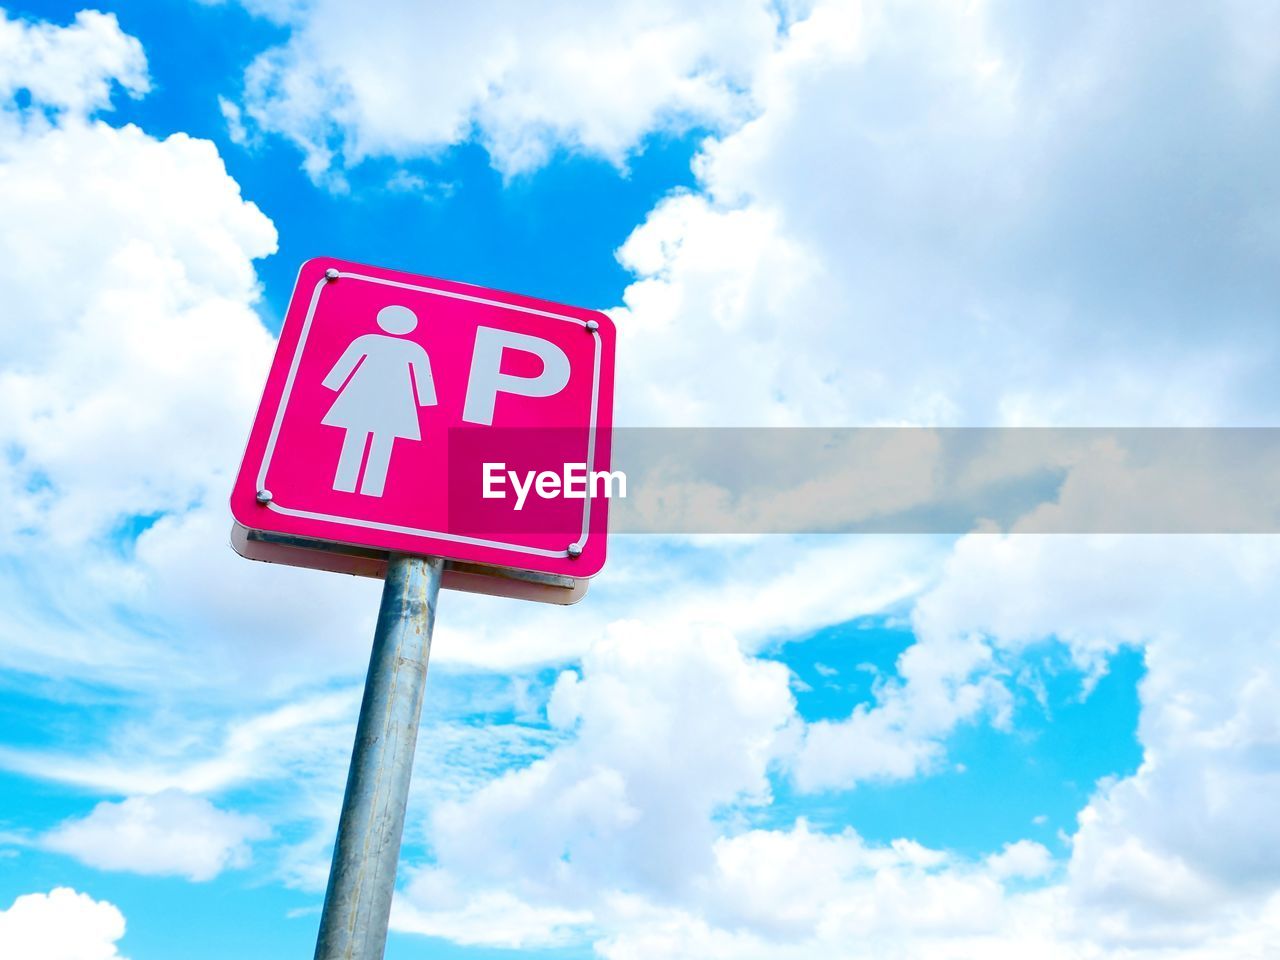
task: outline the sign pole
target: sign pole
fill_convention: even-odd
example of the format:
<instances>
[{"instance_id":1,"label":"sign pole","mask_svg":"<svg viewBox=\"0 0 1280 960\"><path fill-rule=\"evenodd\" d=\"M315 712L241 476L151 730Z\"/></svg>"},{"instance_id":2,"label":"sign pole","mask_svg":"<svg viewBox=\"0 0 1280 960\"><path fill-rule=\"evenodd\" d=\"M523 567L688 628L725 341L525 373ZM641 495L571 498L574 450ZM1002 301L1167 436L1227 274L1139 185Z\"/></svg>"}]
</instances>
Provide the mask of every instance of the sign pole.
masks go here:
<instances>
[{"instance_id":1,"label":"sign pole","mask_svg":"<svg viewBox=\"0 0 1280 960\"><path fill-rule=\"evenodd\" d=\"M389 560L316 947L315 960L383 960L425 684L434 618L444 561L440 559L392 554Z\"/></svg>"}]
</instances>

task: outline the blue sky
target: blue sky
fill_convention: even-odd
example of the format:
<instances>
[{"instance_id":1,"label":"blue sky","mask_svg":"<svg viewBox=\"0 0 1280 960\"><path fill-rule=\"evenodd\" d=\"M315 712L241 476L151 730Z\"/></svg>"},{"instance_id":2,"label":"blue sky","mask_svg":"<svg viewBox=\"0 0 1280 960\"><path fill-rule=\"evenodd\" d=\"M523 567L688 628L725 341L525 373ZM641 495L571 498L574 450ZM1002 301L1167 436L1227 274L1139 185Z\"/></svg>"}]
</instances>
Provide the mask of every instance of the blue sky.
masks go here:
<instances>
[{"instance_id":1,"label":"blue sky","mask_svg":"<svg viewBox=\"0 0 1280 960\"><path fill-rule=\"evenodd\" d=\"M693 18L676 2L467 7L380 0L363 16L339 0L120 0L105 18L77 3L0 1L0 358L0 798L0 954L34 960L305 956L312 949L378 585L241 561L228 550L226 496L298 264L321 253L609 310L620 330L618 418L632 425L1268 425L1275 421L1280 179L1266 160L1280 143L1280 61L1260 38L1279 23L1242 3L1213 13L1134 2L1069 14L997 2L914 4L717 0ZM1265 800L1280 783L1274 724L1278 551L1267 537L1096 537L975 534L964 537L614 538L610 563L581 605L566 609L450 594L442 599L388 957L863 957L1246 958L1280 945L1280 838ZM1085 463L1049 504L1068 513L1112 481Z\"/></svg>"}]
</instances>

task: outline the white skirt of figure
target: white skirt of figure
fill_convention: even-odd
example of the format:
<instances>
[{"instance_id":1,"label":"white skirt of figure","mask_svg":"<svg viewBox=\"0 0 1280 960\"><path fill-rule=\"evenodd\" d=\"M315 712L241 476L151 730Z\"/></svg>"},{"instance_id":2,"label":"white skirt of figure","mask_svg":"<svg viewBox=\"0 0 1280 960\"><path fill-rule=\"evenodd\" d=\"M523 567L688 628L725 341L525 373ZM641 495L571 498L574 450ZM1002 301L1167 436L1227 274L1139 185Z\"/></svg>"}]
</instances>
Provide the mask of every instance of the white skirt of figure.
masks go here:
<instances>
[{"instance_id":1,"label":"white skirt of figure","mask_svg":"<svg viewBox=\"0 0 1280 960\"><path fill-rule=\"evenodd\" d=\"M381 334L367 334L353 341L344 355L344 360L358 360L358 364L322 421L326 425L344 428L356 434L372 434L387 438L421 439L418 407L435 401L428 358L423 348L415 342ZM411 369L418 373L416 388Z\"/></svg>"}]
</instances>

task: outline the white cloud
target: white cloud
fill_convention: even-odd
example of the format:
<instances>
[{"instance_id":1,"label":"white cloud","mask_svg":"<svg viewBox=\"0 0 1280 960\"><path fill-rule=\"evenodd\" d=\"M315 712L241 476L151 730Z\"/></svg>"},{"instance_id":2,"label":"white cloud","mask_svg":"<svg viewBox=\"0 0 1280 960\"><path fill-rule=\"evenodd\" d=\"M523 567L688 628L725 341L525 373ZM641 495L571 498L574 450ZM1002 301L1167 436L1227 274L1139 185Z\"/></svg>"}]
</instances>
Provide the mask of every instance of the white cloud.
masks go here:
<instances>
[{"instance_id":1,"label":"white cloud","mask_svg":"<svg viewBox=\"0 0 1280 960\"><path fill-rule=\"evenodd\" d=\"M39 842L47 849L67 854L95 868L153 875L179 875L194 881L210 880L226 869L245 867L250 861L249 841L265 838L269 831L259 818L222 810L203 798L173 790L149 796L131 797L117 803L101 802L84 818L68 820L44 835Z\"/></svg>"},{"instance_id":2,"label":"white cloud","mask_svg":"<svg viewBox=\"0 0 1280 960\"><path fill-rule=\"evenodd\" d=\"M830 767L814 763L814 732L842 725L812 725L798 760L839 786L872 770L892 776L894 750L907 750L903 776L921 772L908 748L943 757L949 734L977 708L1003 724L1016 673L1004 668L1032 645L1063 643L1086 678L1097 674L1120 644L1143 647L1149 672L1141 687L1143 766L1132 777L1100 783L1063 860L1030 840L1014 840L984 857L968 859L906 841L870 845L853 833L818 833L803 822L770 830L744 828L750 811L764 807L753 777L790 753L795 717L781 706L763 726L774 746L759 753L748 705L770 702L730 677L749 677L765 665L716 640L716 680L693 637L636 624L585 657L582 674L565 673L547 709L553 723L578 726L579 736L542 760L442 809L431 826L437 864L415 874L398 909L403 926L468 942L534 945L592 938L603 956L925 958L1040 956L1076 960L1116 956L1228 960L1263 955L1279 933L1280 878L1266 852L1275 846L1268 798L1275 795L1274 661L1275 583L1280 556L1265 537L1056 537L975 535L961 541L938 582L917 603L913 620L918 639L866 711L881 727L851 727L847 741L829 743ZM512 924L492 920L497 904L506 904ZM683 717L682 735L669 733L670 717Z\"/></svg>"},{"instance_id":3,"label":"white cloud","mask_svg":"<svg viewBox=\"0 0 1280 960\"><path fill-rule=\"evenodd\" d=\"M124 960L117 950L116 942L125 934L125 918L111 902L93 900L89 895L60 886L47 893L35 893L19 896L7 910L0 911L0 950L5 956L23 960Z\"/></svg>"},{"instance_id":4,"label":"white cloud","mask_svg":"<svg viewBox=\"0 0 1280 960\"><path fill-rule=\"evenodd\" d=\"M829 0L793 27L752 87L759 114L740 128L708 141L696 164L702 190L660 202L621 250L622 263L638 274L618 315L625 416L633 422L696 424L1005 423L1207 423L1264 419L1274 403L1276 237L1263 225L1280 206L1280 175L1259 160L1276 149L1275 60L1254 58L1246 80L1234 70L1251 15L1246 4L1170 11L1153 30L1140 4L1078 11L1068 18L990 3L858 4Z\"/></svg>"},{"instance_id":5,"label":"white cloud","mask_svg":"<svg viewBox=\"0 0 1280 960\"><path fill-rule=\"evenodd\" d=\"M587 151L621 164L646 133L703 123L719 127L740 120L749 108L748 90L754 72L775 43L778 23L772 4L756 0L712 0L692 9L680 3L627 0L608 4L563 0L533 6L513 0L466 6L387 0L356 7L341 0L316 0L303 4L272 4L262 11L291 25L289 40L257 57L246 73L244 112L263 129L285 135L306 152L306 169L318 179L378 154L401 158L429 156L474 136L486 146L496 167L509 175L536 168L557 148Z\"/></svg>"},{"instance_id":6,"label":"white cloud","mask_svg":"<svg viewBox=\"0 0 1280 960\"><path fill-rule=\"evenodd\" d=\"M989 648L976 639L949 637L918 641L899 657L896 678L876 684L873 703L859 704L848 718L838 721L820 721L807 726L803 746L792 762L796 786L805 791L852 787L861 781L907 779L934 770L945 755L944 742L958 724L985 716L1002 726L1007 725L1010 694L1002 682L992 675L993 658Z\"/></svg>"},{"instance_id":7,"label":"white cloud","mask_svg":"<svg viewBox=\"0 0 1280 960\"><path fill-rule=\"evenodd\" d=\"M113 84L136 98L150 89L146 58L137 39L123 33L114 14L88 10L79 12L71 25L62 28L53 24L10 19L6 10L0 9L0 102L7 101L19 90L26 90L33 101L44 106L82 116L97 110L109 109Z\"/></svg>"},{"instance_id":8,"label":"white cloud","mask_svg":"<svg viewBox=\"0 0 1280 960\"><path fill-rule=\"evenodd\" d=\"M678 631L639 623L617 626L584 656L581 672L563 672L547 705L549 721L578 735L543 758L498 778L478 792L435 808L427 834L436 862L413 870L394 911L395 928L448 937L458 942L524 948L593 939L603 956L745 957L788 956L875 957L964 957L978 949L1012 957L1020 947L1051 957L1085 956L1057 943L1070 937L1062 892L1008 893L1004 880L1033 881L1052 867L1047 849L1027 841L1013 843L984 862L971 862L905 839L887 845L869 844L851 830L834 835L814 831L802 820L788 829L749 829L749 814L770 805L767 772L792 746L797 720L784 666L745 655L724 631Z\"/></svg>"},{"instance_id":9,"label":"white cloud","mask_svg":"<svg viewBox=\"0 0 1280 960\"><path fill-rule=\"evenodd\" d=\"M5 216L0 242L3 282L13 293L0 334L5 360L0 376L0 427L5 443L20 452L7 472L8 497L20 510L6 515L9 538L36 530L60 549L106 533L123 517L185 510L208 495L221 496L265 372L273 341L251 308L258 290L251 259L275 251L275 228L254 206L243 201L212 144L178 134L160 142L133 128L70 121L6 146L0 156L5 173L0 199Z\"/></svg>"},{"instance_id":10,"label":"white cloud","mask_svg":"<svg viewBox=\"0 0 1280 960\"><path fill-rule=\"evenodd\" d=\"M394 900L391 926L398 931L441 937L463 945L485 945L511 948L550 947L564 944L580 937L581 929L592 922L591 912L551 907L535 907L502 890L492 890L469 896L461 894L446 875L430 870L417 873L406 895Z\"/></svg>"},{"instance_id":11,"label":"white cloud","mask_svg":"<svg viewBox=\"0 0 1280 960\"><path fill-rule=\"evenodd\" d=\"M715 839L710 848L686 851L688 875L673 889L645 888L623 858L608 875L599 875L571 854L530 882L467 889L478 873L493 882L481 850L471 862L454 858L450 867L419 870L397 902L395 928L449 936L457 942L526 947L594 937L597 951L605 957L799 957L868 958L888 955L912 958L995 956L1093 957L1102 955L1084 939L1073 945L1061 890L1010 893L1003 885L1004 878L1021 878L1046 867L1036 845L1017 843L990 864L970 862L904 839L887 845L868 844L851 829L835 835L815 832L802 820L789 829L748 830ZM597 847L619 841L620 832L597 822L592 828ZM546 827L533 808L529 829Z\"/></svg>"},{"instance_id":12,"label":"white cloud","mask_svg":"<svg viewBox=\"0 0 1280 960\"><path fill-rule=\"evenodd\" d=\"M1278 843L1266 799L1280 787L1273 749L1280 738L1270 707L1280 696L1275 624L1280 614L1271 584L1280 572L1280 554L1268 537L971 536L960 540L938 583L918 599L912 616L917 642L901 657L896 678L877 685L874 704L857 708L848 720L811 725L793 767L800 788L845 787L874 776L910 776L938 765L954 727L988 708L997 724L1017 676L1006 666L1035 644L1062 643L1090 686L1122 645L1142 649L1148 670L1140 688L1142 765L1135 775L1102 783L1081 815L1061 882L1050 888L1061 915L1045 936L1083 951L1161 948L1160 956L1249 956L1253 944L1273 938L1279 873L1265 852ZM1021 840L988 858L986 867L995 878L1042 878L1054 871L1047 850ZM1064 497L1060 510L1090 509Z\"/></svg>"},{"instance_id":13,"label":"white cloud","mask_svg":"<svg viewBox=\"0 0 1280 960\"><path fill-rule=\"evenodd\" d=\"M84 114L107 107L112 83L138 95L146 90L145 60L136 40L121 33L114 17L83 15L69 28L4 21L3 37L22 51L7 63L0 94L29 89L31 105L0 98L0 282L6 293L0 328L0 488L1 501L0 665L141 687L187 682L242 690L242 677L254 674L268 692L313 679L317 663L337 673L358 671L365 654L350 638L369 634L376 605L376 585L335 577L321 594L304 588L303 573L239 561L229 550L226 499L274 344L254 309L260 293L253 261L276 250L276 229L229 176L213 144L178 133L160 141L134 126L114 127ZM324 651L307 665L298 660L301 650Z\"/></svg>"},{"instance_id":14,"label":"white cloud","mask_svg":"<svg viewBox=\"0 0 1280 960\"><path fill-rule=\"evenodd\" d=\"M631 884L643 890L678 891L708 866L716 832L712 816L725 806L768 802L767 769L784 742L795 711L784 665L743 656L730 634L712 629L656 632L641 624L618 624L583 657L582 674L562 672L546 708L553 727L575 729L577 737L542 760L501 777L465 800L442 805L432 816L429 837L443 867L460 868L471 882L499 882L521 889L560 889L568 904L603 885Z\"/></svg>"},{"instance_id":15,"label":"white cloud","mask_svg":"<svg viewBox=\"0 0 1280 960\"><path fill-rule=\"evenodd\" d=\"M941 583L919 603L917 623L923 636L978 634L995 647L1013 651L1056 637L1085 671L1105 668L1106 654L1125 644L1142 647L1148 672L1140 687L1142 710L1138 733L1145 759L1134 776L1102 784L1080 816L1065 887L1081 918L1115 945L1136 946L1158 940L1194 947L1212 931L1246 931L1280 885L1280 872L1265 852L1280 842L1266 799L1280 787L1273 751L1280 737L1270 706L1280 697L1275 624L1280 616L1272 583L1280 571L1280 553L1267 537L974 537L962 541Z\"/></svg>"},{"instance_id":16,"label":"white cloud","mask_svg":"<svg viewBox=\"0 0 1280 960\"><path fill-rule=\"evenodd\" d=\"M564 662L580 656L616 622L635 620L650 624L655 633L679 632L706 625L731 632L746 649L756 649L782 638L798 638L827 624L878 613L905 603L932 580L946 555L947 543L942 538L706 537L681 540L644 536L612 538L608 574L592 584L589 600L568 611L510 601L498 617L493 599L450 594L437 625L439 638L432 655L487 669L510 669L532 664Z\"/></svg>"},{"instance_id":17,"label":"white cloud","mask_svg":"<svg viewBox=\"0 0 1280 960\"><path fill-rule=\"evenodd\" d=\"M1277 60L1246 39L1258 28L1246 5L1173 12L1154 30L1134 30L1147 14L1137 5L1052 17L993 4L825 4L795 27L756 80L757 117L706 144L697 166L702 190L664 199L619 253L637 277L618 312L625 416L634 423L1204 423L1267 420L1275 409L1275 234L1259 222L1274 217L1280 182L1256 160L1275 149ZM1249 957L1276 943L1277 876L1260 862L1272 828L1253 800L1274 794L1273 737L1252 705L1274 695L1267 645L1276 611L1261 587L1274 575L1270 551L1258 540L967 538L911 618L919 640L847 721L812 724L791 769L802 789L841 789L868 778L913 776L934 769L958 723L1010 721L1007 664L1028 645L1061 639L1087 677L1097 677L1119 645L1142 646L1148 662L1140 733L1146 760L1136 776L1102 786L1084 813L1062 881L1035 893L981 899L981 883L953 897L974 896L971 927L940 938L916 930L831 936L848 887L832 881L809 897L830 912L798 924L783 945L724 922L696 906L605 939L606 956L1027 956ZM1053 872L1044 849L1020 840L989 857L982 870L954 863L945 877L1022 880ZM1099 489L1114 498L1103 464L1076 471L1051 519L1097 505Z\"/></svg>"},{"instance_id":18,"label":"white cloud","mask_svg":"<svg viewBox=\"0 0 1280 960\"><path fill-rule=\"evenodd\" d=\"M1009 878L1035 879L1045 876L1052 868L1052 855L1048 849L1041 844L1027 840L1020 840L1006 845L1000 852L987 858L987 866L995 876L1002 879Z\"/></svg>"}]
</instances>

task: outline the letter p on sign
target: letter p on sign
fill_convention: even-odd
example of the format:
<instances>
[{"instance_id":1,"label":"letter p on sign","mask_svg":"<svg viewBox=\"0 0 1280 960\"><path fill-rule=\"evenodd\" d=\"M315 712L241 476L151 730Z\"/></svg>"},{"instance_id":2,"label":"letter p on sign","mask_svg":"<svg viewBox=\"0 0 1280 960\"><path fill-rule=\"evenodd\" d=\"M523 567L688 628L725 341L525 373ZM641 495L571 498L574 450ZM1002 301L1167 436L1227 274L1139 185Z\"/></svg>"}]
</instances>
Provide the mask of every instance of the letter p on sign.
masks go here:
<instances>
[{"instance_id":1,"label":"letter p on sign","mask_svg":"<svg viewBox=\"0 0 1280 960\"><path fill-rule=\"evenodd\" d=\"M608 471L613 383L614 329L609 317L597 312L459 283L324 258L303 264L231 499L233 517L247 530L358 549L437 556L492 567L585 578L599 571L605 559L607 500L561 500L517 513L501 501L483 500L483 462L506 462L513 470L562 473L565 462L586 464L588 470ZM508 510L514 518L509 525L494 510Z\"/></svg>"},{"instance_id":2,"label":"letter p on sign","mask_svg":"<svg viewBox=\"0 0 1280 960\"><path fill-rule=\"evenodd\" d=\"M527 397L550 397L560 392L569 382L571 370L569 358L563 350L550 340L511 331L482 326L477 329L462 419L468 423L493 425L496 396L500 392ZM542 372L531 378L501 373L503 353L507 349L518 350L538 357L542 363Z\"/></svg>"}]
</instances>

